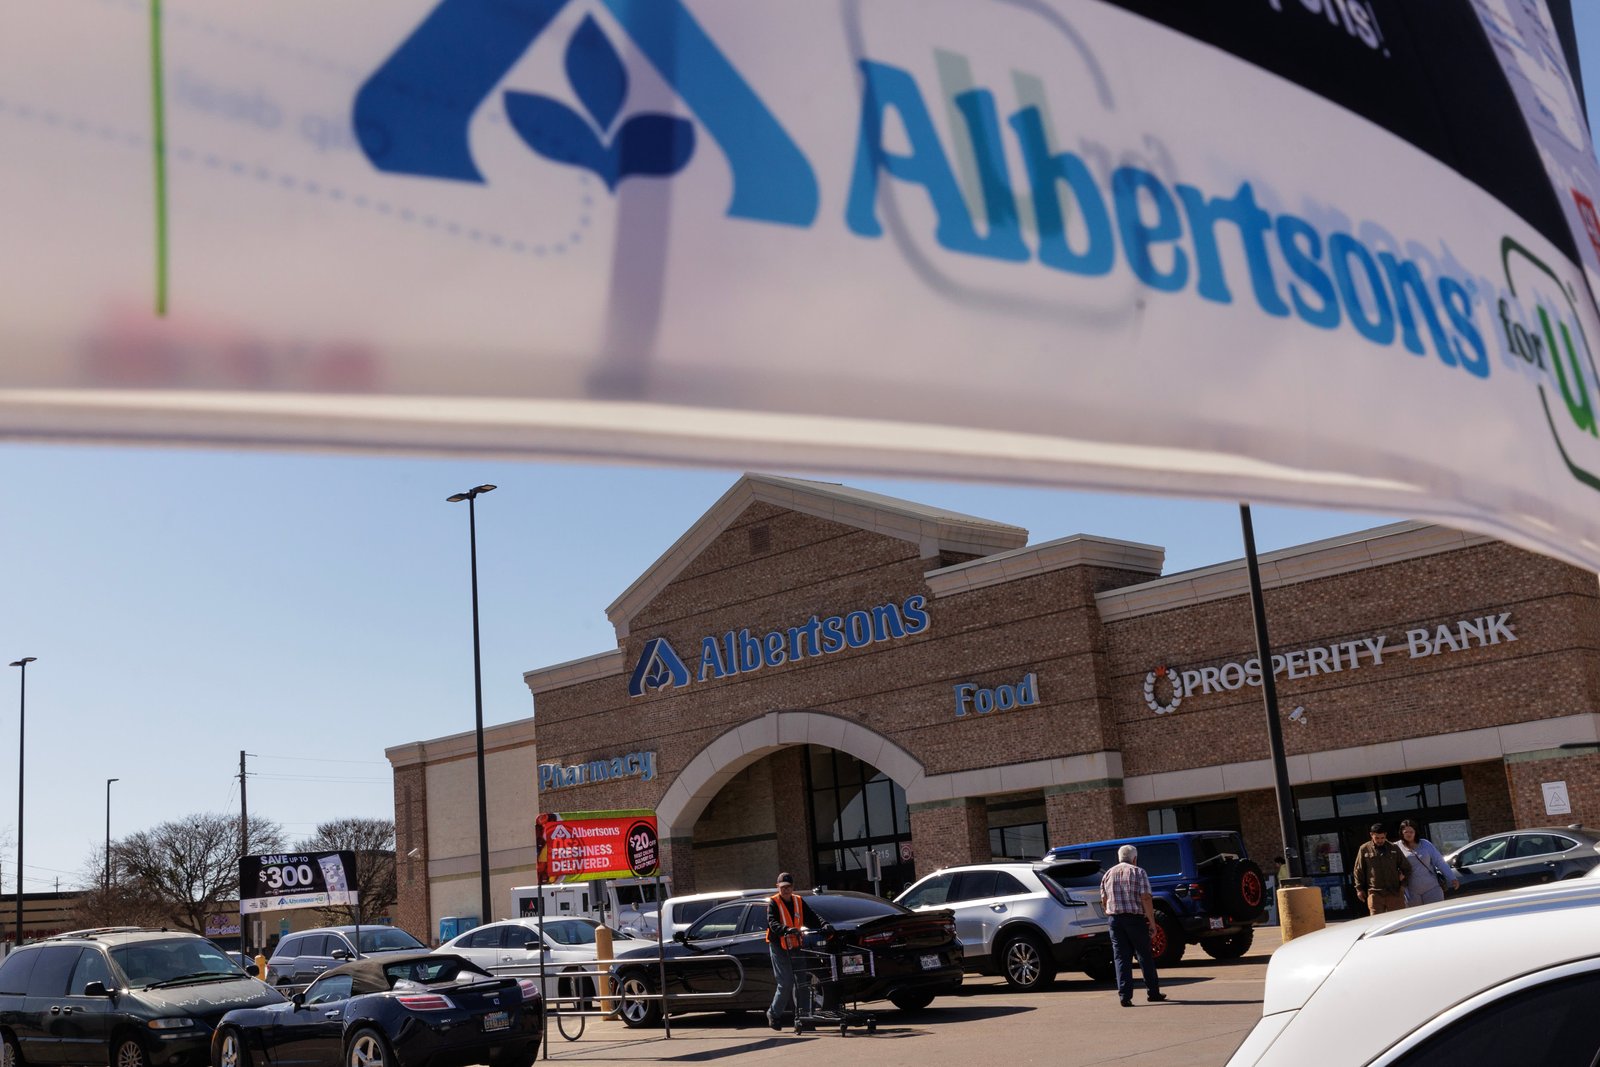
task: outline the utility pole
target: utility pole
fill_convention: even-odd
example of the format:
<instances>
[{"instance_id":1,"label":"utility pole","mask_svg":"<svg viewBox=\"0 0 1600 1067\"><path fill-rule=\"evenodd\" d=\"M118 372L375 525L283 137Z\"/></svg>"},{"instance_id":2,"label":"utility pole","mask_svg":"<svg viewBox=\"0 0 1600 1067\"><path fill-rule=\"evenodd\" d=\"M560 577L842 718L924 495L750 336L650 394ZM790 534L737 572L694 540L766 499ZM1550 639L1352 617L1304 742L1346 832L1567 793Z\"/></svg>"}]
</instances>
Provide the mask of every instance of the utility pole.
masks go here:
<instances>
[{"instance_id":1,"label":"utility pole","mask_svg":"<svg viewBox=\"0 0 1600 1067\"><path fill-rule=\"evenodd\" d=\"M249 842L249 830L247 800L247 785L246 752L241 749L239 778L241 801L241 839L240 846L241 868L243 857L250 855ZM241 912L240 933L241 950L247 953L250 948L248 930L245 923L243 914ZM244 887L241 883L239 890L242 905Z\"/></svg>"},{"instance_id":2,"label":"utility pole","mask_svg":"<svg viewBox=\"0 0 1600 1067\"><path fill-rule=\"evenodd\" d=\"M240 769L238 777L240 782L241 804L241 857L249 855L249 827L246 789L247 779L246 762L247 752L240 750Z\"/></svg>"}]
</instances>

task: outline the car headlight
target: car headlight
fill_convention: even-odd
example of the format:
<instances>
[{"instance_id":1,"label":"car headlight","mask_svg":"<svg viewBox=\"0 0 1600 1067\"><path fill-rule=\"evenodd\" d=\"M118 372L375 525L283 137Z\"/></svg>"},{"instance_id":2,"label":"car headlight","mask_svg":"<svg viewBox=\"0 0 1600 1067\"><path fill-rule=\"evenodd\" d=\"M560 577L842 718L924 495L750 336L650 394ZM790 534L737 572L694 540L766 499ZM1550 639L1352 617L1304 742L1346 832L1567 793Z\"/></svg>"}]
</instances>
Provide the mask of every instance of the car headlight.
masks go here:
<instances>
[{"instance_id":1,"label":"car headlight","mask_svg":"<svg viewBox=\"0 0 1600 1067\"><path fill-rule=\"evenodd\" d=\"M196 1023L193 1019L186 1017L151 1019L147 1024L148 1028L155 1030L169 1030L196 1027Z\"/></svg>"}]
</instances>

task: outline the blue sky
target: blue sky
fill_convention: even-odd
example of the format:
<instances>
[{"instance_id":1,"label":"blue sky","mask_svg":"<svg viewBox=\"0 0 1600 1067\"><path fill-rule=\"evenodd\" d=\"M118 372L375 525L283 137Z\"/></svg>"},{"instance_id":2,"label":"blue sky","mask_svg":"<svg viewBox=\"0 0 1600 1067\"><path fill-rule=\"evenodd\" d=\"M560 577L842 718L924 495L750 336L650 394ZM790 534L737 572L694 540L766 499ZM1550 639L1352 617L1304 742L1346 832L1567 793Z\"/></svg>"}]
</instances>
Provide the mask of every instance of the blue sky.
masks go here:
<instances>
[{"instance_id":1,"label":"blue sky","mask_svg":"<svg viewBox=\"0 0 1600 1067\"><path fill-rule=\"evenodd\" d=\"M310 833L319 820L350 815L393 815L385 747L472 729L472 660L466 508L444 497L486 481L501 487L478 501L478 540L486 723L524 719L532 710L521 672L615 647L604 609L733 483L740 471L205 451L52 447L0 443L0 663L36 655L28 671L26 889L75 886L105 833L105 779L114 777L110 829L115 838L194 811L237 811L239 750L250 751L249 810L281 821L292 838ZM1027 527L1035 542L1082 531L1163 545L1169 572L1234 558L1242 553L1236 504L843 476L851 485ZM15 883L17 670L0 683L0 882L9 892ZM1265 551L1391 521L1391 517L1262 507L1255 510L1258 545ZM1600 14L1578 3L1585 73L1600 79Z\"/></svg>"}]
</instances>

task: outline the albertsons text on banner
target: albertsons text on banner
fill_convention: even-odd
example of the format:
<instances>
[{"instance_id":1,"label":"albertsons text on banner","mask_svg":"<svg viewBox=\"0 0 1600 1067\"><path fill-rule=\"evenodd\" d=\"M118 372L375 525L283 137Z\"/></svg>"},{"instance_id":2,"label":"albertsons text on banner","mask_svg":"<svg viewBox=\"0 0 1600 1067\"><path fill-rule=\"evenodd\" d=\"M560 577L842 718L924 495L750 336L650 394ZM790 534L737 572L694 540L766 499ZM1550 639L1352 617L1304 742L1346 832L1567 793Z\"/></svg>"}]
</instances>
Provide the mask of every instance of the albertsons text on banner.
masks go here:
<instances>
[{"instance_id":1,"label":"albertsons text on banner","mask_svg":"<svg viewBox=\"0 0 1600 1067\"><path fill-rule=\"evenodd\" d=\"M0 259L0 434L24 438L524 453L912 473L1353 506L1439 518L1600 566L1600 437L1594 364L1597 168L1562 46L1568 0L1068 0L403 0L220 5L202 0L54 0L13 11L0 42L0 211L9 253Z\"/></svg>"},{"instance_id":2,"label":"albertsons text on banner","mask_svg":"<svg viewBox=\"0 0 1600 1067\"><path fill-rule=\"evenodd\" d=\"M653 876L660 872L660 849L655 812L648 809L612 810L538 814L535 823L537 877L542 884Z\"/></svg>"}]
</instances>

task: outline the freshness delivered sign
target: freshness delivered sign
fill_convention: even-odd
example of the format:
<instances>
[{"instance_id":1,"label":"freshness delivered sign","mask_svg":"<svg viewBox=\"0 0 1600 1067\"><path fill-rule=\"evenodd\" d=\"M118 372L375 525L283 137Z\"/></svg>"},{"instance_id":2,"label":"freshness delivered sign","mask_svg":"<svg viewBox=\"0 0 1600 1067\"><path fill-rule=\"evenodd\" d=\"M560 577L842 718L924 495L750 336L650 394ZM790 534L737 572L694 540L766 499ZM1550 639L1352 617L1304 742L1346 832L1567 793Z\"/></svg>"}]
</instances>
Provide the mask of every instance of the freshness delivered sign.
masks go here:
<instances>
[{"instance_id":1,"label":"freshness delivered sign","mask_svg":"<svg viewBox=\"0 0 1600 1067\"><path fill-rule=\"evenodd\" d=\"M356 853L352 851L329 851L244 856L240 863L241 912L248 913L300 908L352 905L359 903L359 891L352 886L356 871Z\"/></svg>"},{"instance_id":2,"label":"freshness delivered sign","mask_svg":"<svg viewBox=\"0 0 1600 1067\"><path fill-rule=\"evenodd\" d=\"M659 846L655 813L647 809L561 813L539 813L535 825L538 873L540 883L580 882L625 877L645 877L658 873L660 865Z\"/></svg>"}]
</instances>

